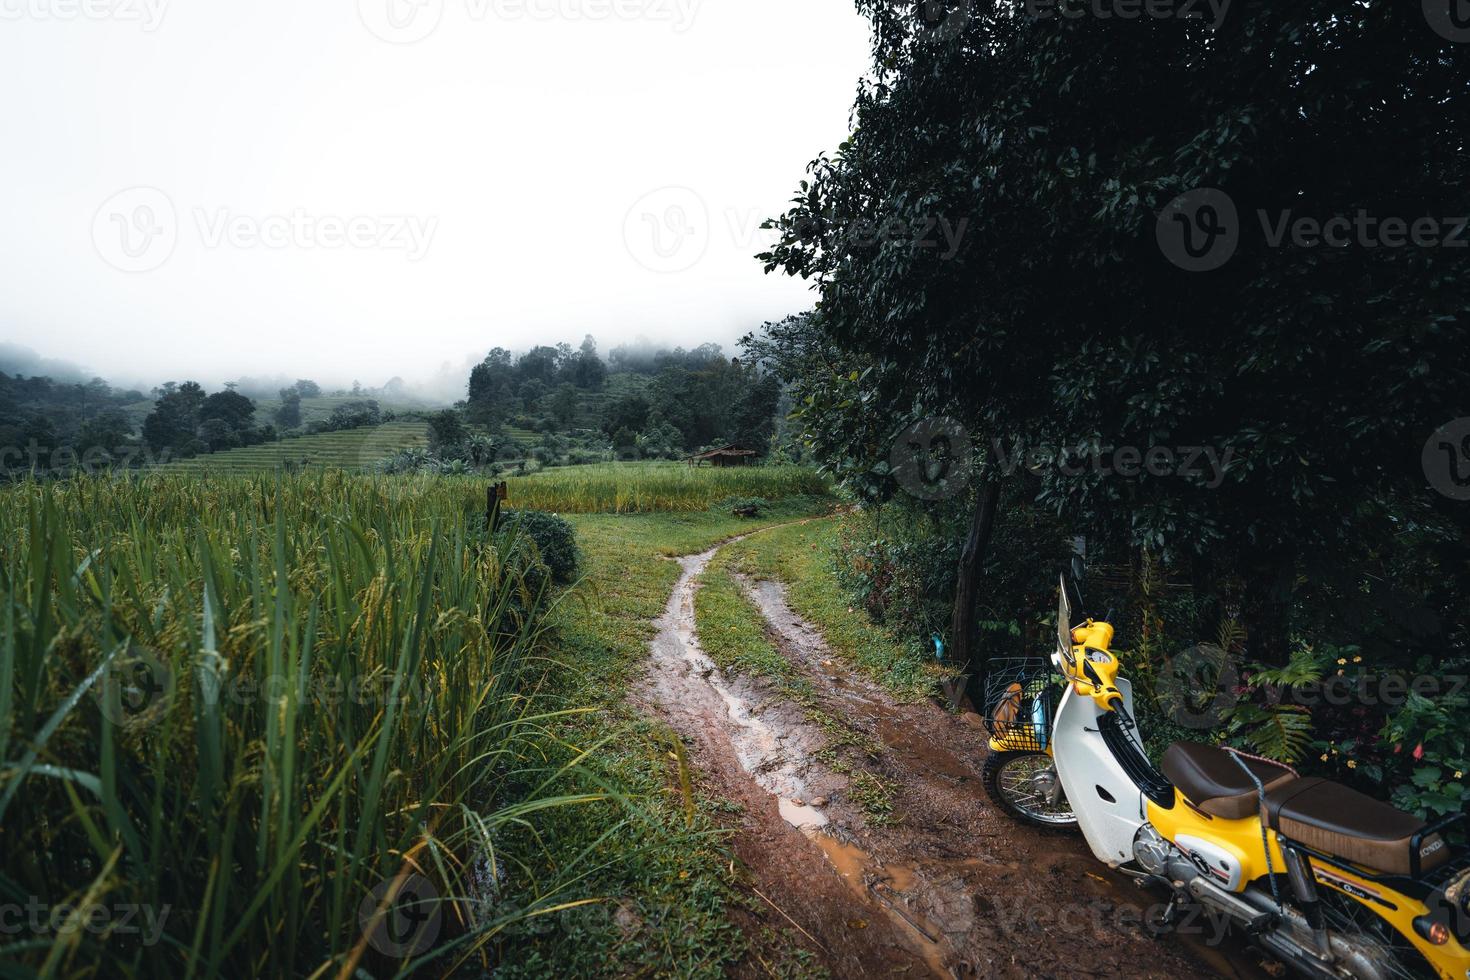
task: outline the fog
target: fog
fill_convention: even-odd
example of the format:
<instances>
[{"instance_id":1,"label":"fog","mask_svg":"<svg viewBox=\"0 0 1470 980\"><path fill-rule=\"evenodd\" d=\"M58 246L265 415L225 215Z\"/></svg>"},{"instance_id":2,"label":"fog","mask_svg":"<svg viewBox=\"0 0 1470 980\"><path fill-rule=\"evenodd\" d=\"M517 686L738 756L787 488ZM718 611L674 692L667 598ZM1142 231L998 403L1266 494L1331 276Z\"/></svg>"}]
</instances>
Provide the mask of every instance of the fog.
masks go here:
<instances>
[{"instance_id":1,"label":"fog","mask_svg":"<svg viewBox=\"0 0 1470 980\"><path fill-rule=\"evenodd\" d=\"M328 387L379 386L394 376L435 397L461 395L468 368L494 346L522 349L595 335L603 351L641 336L672 346L722 342L812 304L807 284L765 274L753 255L769 244L760 220L782 212L811 158L844 139L856 83L868 60L868 31L849 0L281 0L230 5L201 0L0 0L0 78L15 97L0 103L0 206L6 287L0 294L0 339L128 387L191 378L211 386L242 377L312 377Z\"/></svg>"}]
</instances>

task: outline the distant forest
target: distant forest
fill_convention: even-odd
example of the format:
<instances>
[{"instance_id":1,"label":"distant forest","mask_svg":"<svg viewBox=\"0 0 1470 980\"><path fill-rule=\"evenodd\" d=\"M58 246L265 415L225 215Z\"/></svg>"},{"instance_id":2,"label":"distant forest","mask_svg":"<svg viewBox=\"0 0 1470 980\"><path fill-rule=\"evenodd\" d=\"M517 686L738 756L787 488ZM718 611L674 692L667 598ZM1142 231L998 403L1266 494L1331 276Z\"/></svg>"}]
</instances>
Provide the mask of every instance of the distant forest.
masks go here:
<instances>
[{"instance_id":1,"label":"distant forest","mask_svg":"<svg viewBox=\"0 0 1470 980\"><path fill-rule=\"evenodd\" d=\"M719 344L704 344L692 350L657 348L648 344L619 346L610 352L606 362L599 356L596 341L589 335L576 350L568 344L538 347L518 357L503 348L495 348L472 372L464 410L468 422L493 429L510 422L540 432L565 432L591 428L607 438L617 454L650 457L678 455L717 444L738 443L765 455L772 447L783 390L778 379L758 367L727 356ZM602 398L588 398L589 393L604 393Z\"/></svg>"},{"instance_id":2,"label":"distant forest","mask_svg":"<svg viewBox=\"0 0 1470 980\"><path fill-rule=\"evenodd\" d=\"M78 469L129 468L223 451L310 434L375 426L399 418L423 418L430 422L434 466L447 460L530 459L544 466L617 459L674 459L713 445L738 443L767 456L778 443L784 408L782 386L776 377L712 344L670 350L644 342L620 345L601 357L595 339L588 335L577 348L565 342L516 354L498 346L470 373L464 400L436 415L408 396L400 378L378 388L327 391L306 378L271 392L246 379L211 393L195 381L167 382L147 393L115 388L102 378L80 381L60 362L0 360L0 472L65 474ZM52 370L61 378L23 374L25 368ZM404 468L424 468L425 459L414 458Z\"/></svg>"}]
</instances>

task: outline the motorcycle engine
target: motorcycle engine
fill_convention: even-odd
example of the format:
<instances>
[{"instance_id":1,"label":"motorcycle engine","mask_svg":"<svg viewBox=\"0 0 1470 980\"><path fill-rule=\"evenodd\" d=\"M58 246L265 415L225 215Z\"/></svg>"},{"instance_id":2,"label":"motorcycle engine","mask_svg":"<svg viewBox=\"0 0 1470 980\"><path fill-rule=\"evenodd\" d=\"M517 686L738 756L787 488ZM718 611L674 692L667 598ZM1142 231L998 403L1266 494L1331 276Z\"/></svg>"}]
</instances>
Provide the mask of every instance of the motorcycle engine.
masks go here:
<instances>
[{"instance_id":1,"label":"motorcycle engine","mask_svg":"<svg viewBox=\"0 0 1470 980\"><path fill-rule=\"evenodd\" d=\"M1150 825L1145 825L1139 831L1134 842L1134 858L1146 872L1163 877L1170 877L1170 860L1179 854L1175 846L1165 839Z\"/></svg>"}]
</instances>

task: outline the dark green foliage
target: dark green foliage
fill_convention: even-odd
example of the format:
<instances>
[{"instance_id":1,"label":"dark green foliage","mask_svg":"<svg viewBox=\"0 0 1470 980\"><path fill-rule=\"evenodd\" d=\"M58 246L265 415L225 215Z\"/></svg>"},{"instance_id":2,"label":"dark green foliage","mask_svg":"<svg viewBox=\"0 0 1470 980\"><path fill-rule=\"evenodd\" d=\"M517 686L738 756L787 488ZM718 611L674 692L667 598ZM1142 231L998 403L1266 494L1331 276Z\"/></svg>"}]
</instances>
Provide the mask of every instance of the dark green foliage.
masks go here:
<instances>
[{"instance_id":1,"label":"dark green foliage","mask_svg":"<svg viewBox=\"0 0 1470 980\"><path fill-rule=\"evenodd\" d=\"M281 406L276 410L275 417L277 425L280 429L293 429L301 425L302 419L302 413L301 406L302 396L299 390L294 387L280 389Z\"/></svg>"},{"instance_id":2,"label":"dark green foliage","mask_svg":"<svg viewBox=\"0 0 1470 980\"><path fill-rule=\"evenodd\" d=\"M550 571L553 581L560 584L567 584L574 580L577 574L581 559L574 529L569 521L559 515L538 511L515 511L506 513L504 519L507 525L515 528L534 542L542 561Z\"/></svg>"},{"instance_id":3,"label":"dark green foliage","mask_svg":"<svg viewBox=\"0 0 1470 980\"><path fill-rule=\"evenodd\" d=\"M748 377L748 387L735 406L730 432L734 443L765 453L770 446L776 427L777 410L782 394L782 385L774 374L756 375L751 373Z\"/></svg>"},{"instance_id":4,"label":"dark green foliage","mask_svg":"<svg viewBox=\"0 0 1470 980\"><path fill-rule=\"evenodd\" d=\"M255 426L255 403L231 388L208 395L196 382L169 383L156 390L157 399L154 409L144 421L142 436L147 447L156 454L180 458L260 444L275 438L275 428Z\"/></svg>"},{"instance_id":5,"label":"dark green foliage","mask_svg":"<svg viewBox=\"0 0 1470 980\"><path fill-rule=\"evenodd\" d=\"M126 464L139 455L133 437L133 424L123 409L144 399L140 392L115 390L98 378L85 383L59 383L47 377L24 377L0 372L0 479L22 473L63 473L80 464L90 468Z\"/></svg>"},{"instance_id":6,"label":"dark green foliage","mask_svg":"<svg viewBox=\"0 0 1470 980\"><path fill-rule=\"evenodd\" d=\"M1275 245L1267 227L1291 219L1457 219L1470 212L1470 165L1461 136L1470 121L1470 60L1427 26L1420 5L1384 1L1233 5L1221 25L1178 19L1027 18L1013 5L967 5L953 35L922 34L912 4L859 0L875 27L873 74L859 88L851 139L809 166L766 264L814 281L821 297L814 315L773 325L747 348L793 384L805 438L819 459L864 501L881 502L896 493L887 458L896 434L919 417L953 415L975 436L978 474L1003 481L1003 512L1034 499L1108 567L1108 589L1142 694L1165 659L1214 635L1227 620L1244 627L1239 657L1268 671L1290 668L1294 650L1358 647L1370 670L1411 672L1465 643L1470 590L1470 509L1430 489L1419 455L1432 431L1470 413L1470 362L1464 358L1470 303L1462 248ZM1465 724L1463 709L1439 703L1312 711L1312 736L1331 747L1308 760L1380 755L1401 731L1419 730L1439 772L1412 775L1437 794L1465 753L1441 733ZM1171 201L1195 188L1221 188L1239 211L1235 255L1213 271L1187 273L1167 260L1156 233ZM1135 474L1056 464L1119 447L1207 447L1232 460L1222 473ZM952 251L854 233L889 217L904 227L962 226ZM1303 752L1302 733L1258 703L1248 737L1290 753ZM997 538L981 591L1001 569L1039 559ZM1013 462L1017 451L1049 447L1052 461L1028 469ZM965 525L939 510L945 534L958 538ZM998 620L1020 620L1036 610L1006 607ZM1447 806L1444 797L1423 796L1425 809Z\"/></svg>"},{"instance_id":7,"label":"dark green foliage","mask_svg":"<svg viewBox=\"0 0 1470 980\"><path fill-rule=\"evenodd\" d=\"M603 430L611 434L621 429L627 429L634 432L643 430L648 423L651 407L647 399L643 395L631 394L619 399L609 407L603 421Z\"/></svg>"},{"instance_id":8,"label":"dark green foliage","mask_svg":"<svg viewBox=\"0 0 1470 980\"><path fill-rule=\"evenodd\" d=\"M502 424L543 433L573 436L585 442L594 431L613 441L620 459L676 459L702 446L739 443L764 453L770 448L783 395L782 381L761 365L729 359L718 344L704 344L692 350L663 350L650 345L618 348L612 353L613 373L598 355L595 339L588 336L577 351L566 344L537 347L518 357L497 347L472 371L464 416L472 423L491 426Z\"/></svg>"},{"instance_id":9,"label":"dark green foliage","mask_svg":"<svg viewBox=\"0 0 1470 980\"><path fill-rule=\"evenodd\" d=\"M343 431L380 425L386 420L378 402L372 399L353 400L336 406L325 421L310 423L309 430L313 432L324 432Z\"/></svg>"},{"instance_id":10,"label":"dark green foliage","mask_svg":"<svg viewBox=\"0 0 1470 980\"><path fill-rule=\"evenodd\" d=\"M202 387L195 382L185 382L180 385L170 382L165 384L156 392L158 396L153 412L146 419L143 426L143 437L148 446L156 452L170 449L181 450L194 440L200 421L199 413L206 396Z\"/></svg>"},{"instance_id":11,"label":"dark green foliage","mask_svg":"<svg viewBox=\"0 0 1470 980\"><path fill-rule=\"evenodd\" d=\"M429 447L432 452L440 453L447 448L462 445L468 438L469 432L457 411L450 409L432 414L428 419L429 429Z\"/></svg>"},{"instance_id":12,"label":"dark green foliage","mask_svg":"<svg viewBox=\"0 0 1470 980\"><path fill-rule=\"evenodd\" d=\"M1470 366L1461 355L1469 317L1461 251L1440 248L1272 248L1260 232L1257 209L1325 220L1333 215L1432 216L1469 214L1467 160L1454 133L1465 131L1470 64L1428 28L1417 6L1376 2L1237 5L1218 32L1203 23L976 15L953 42L916 41L906 16L877 1L862 4L878 25L877 80L859 93L854 134L837 155L814 162L768 264L821 281L820 329L864 374L832 386L831 404L893 405L954 413L987 445L1211 446L1236 453L1222 489L1183 477L1122 479L1044 469L1040 497L1078 524L1112 528L1134 544L1241 570L1252 641L1279 659L1293 571L1311 559L1330 566L1364 536L1385 537L1405 514L1422 524L1466 521L1425 488L1418 455L1430 431L1466 411ZM1168 263L1155 242L1156 215L1176 196L1195 187L1221 187L1235 199L1244 223L1239 253L1218 272L1188 274ZM922 223L941 216L969 224L951 260L928 248L852 244L851 227L876 215Z\"/></svg>"},{"instance_id":13,"label":"dark green foliage","mask_svg":"<svg viewBox=\"0 0 1470 980\"><path fill-rule=\"evenodd\" d=\"M760 517L770 505L769 501L762 497L736 496L727 498L716 504L714 509L733 513L743 517Z\"/></svg>"},{"instance_id":14,"label":"dark green foliage","mask_svg":"<svg viewBox=\"0 0 1470 980\"><path fill-rule=\"evenodd\" d=\"M837 540L836 565L839 580L854 602L904 640L928 642L933 635L947 635L965 515L963 502L932 510L901 500L855 513L846 520ZM1055 602L1056 574L1069 552L1063 527L1054 515L1034 506L1017 505L1003 509L995 534L995 560L988 565L978 616L981 646L988 656L1019 656L1036 650L1048 632L1043 619Z\"/></svg>"}]
</instances>

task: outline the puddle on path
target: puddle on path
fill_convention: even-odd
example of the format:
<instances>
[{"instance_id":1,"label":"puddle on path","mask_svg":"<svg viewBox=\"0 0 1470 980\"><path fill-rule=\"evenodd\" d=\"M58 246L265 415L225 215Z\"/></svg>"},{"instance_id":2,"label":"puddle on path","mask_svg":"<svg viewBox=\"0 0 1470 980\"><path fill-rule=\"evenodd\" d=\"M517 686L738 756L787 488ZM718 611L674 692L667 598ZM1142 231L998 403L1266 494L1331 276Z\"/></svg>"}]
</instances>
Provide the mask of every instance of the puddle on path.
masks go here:
<instances>
[{"instance_id":1,"label":"puddle on path","mask_svg":"<svg viewBox=\"0 0 1470 980\"><path fill-rule=\"evenodd\" d=\"M767 792L777 798L782 817L799 829L818 828L829 822L818 808L797 804L814 798L831 789L817 786L810 778L814 764L811 756L821 748L822 734L806 723L794 706L774 703L747 678L726 679L699 645L695 627L694 598L697 580L718 549L678 560L683 571L659 625L659 634L652 643L653 663L652 680L659 698L668 706L695 712L711 693L720 702L728 738L743 769Z\"/></svg>"},{"instance_id":2,"label":"puddle on path","mask_svg":"<svg viewBox=\"0 0 1470 980\"><path fill-rule=\"evenodd\" d=\"M806 720L801 709L760 690L758 684L744 677L727 678L700 647L695 624L694 601L698 578L718 550L679 559L682 571L653 641L651 681L663 705L687 716L699 715L702 702L719 704L726 735L741 766L761 788L775 798L781 818L821 849L828 862L858 900L891 919L936 977L955 976L945 964L948 951L939 930L908 906L912 898L904 894L915 887L917 875L907 867L886 867L855 844L839 839L826 812L808 802L845 786L846 779L819 766L814 757L826 744L826 736ZM853 691L853 711L874 718L882 709Z\"/></svg>"}]
</instances>

